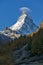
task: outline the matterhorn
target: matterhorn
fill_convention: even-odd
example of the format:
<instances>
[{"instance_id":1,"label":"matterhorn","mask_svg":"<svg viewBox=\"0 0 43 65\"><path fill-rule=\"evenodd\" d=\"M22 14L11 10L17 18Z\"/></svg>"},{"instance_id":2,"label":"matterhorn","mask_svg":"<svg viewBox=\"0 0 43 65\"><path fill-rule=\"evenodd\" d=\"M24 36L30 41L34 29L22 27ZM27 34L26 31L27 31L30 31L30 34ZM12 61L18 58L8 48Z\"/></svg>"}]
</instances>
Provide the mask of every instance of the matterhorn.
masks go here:
<instances>
[{"instance_id":1,"label":"matterhorn","mask_svg":"<svg viewBox=\"0 0 43 65\"><path fill-rule=\"evenodd\" d=\"M24 7L22 8L21 9L22 13L20 17L18 19L16 23L16 24L13 25L9 28L18 34L27 34L31 33L36 30L37 27L33 22L32 18L29 13L30 10L28 8Z\"/></svg>"},{"instance_id":2,"label":"matterhorn","mask_svg":"<svg viewBox=\"0 0 43 65\"><path fill-rule=\"evenodd\" d=\"M2 31L0 31L0 37L1 41L5 41L10 40L11 42L11 39L17 38L21 36L19 35L25 35L29 34L33 32L37 29L37 27L34 23L32 17L30 15L30 9L29 9L25 7L24 7L19 10L21 10L21 14L16 23L9 27L7 27Z\"/></svg>"}]
</instances>

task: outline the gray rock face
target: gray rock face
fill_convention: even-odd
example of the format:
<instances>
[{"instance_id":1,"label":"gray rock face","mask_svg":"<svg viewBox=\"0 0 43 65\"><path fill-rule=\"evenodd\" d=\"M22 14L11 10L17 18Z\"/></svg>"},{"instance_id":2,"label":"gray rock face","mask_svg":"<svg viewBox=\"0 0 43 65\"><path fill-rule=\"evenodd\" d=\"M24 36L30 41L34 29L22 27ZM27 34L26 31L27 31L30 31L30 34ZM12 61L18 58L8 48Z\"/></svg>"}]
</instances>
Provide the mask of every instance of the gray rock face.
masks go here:
<instances>
[{"instance_id":1,"label":"gray rock face","mask_svg":"<svg viewBox=\"0 0 43 65\"><path fill-rule=\"evenodd\" d=\"M42 65L43 65L43 54L34 56L32 55L31 51L29 51L25 50L25 49L27 45L25 46L19 50L17 50L13 52L14 64L17 65L39 65L37 64Z\"/></svg>"}]
</instances>

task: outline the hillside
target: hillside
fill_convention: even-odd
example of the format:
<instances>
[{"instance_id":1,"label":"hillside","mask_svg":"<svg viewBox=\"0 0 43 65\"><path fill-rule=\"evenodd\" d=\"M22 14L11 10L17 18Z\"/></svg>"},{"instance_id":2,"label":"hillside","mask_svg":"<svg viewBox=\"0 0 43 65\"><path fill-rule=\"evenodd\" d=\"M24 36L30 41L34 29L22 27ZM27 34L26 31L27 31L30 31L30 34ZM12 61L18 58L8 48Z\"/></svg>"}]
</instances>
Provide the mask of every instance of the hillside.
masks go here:
<instances>
[{"instance_id":1,"label":"hillside","mask_svg":"<svg viewBox=\"0 0 43 65\"><path fill-rule=\"evenodd\" d=\"M43 26L41 25L38 30L39 31L36 31L29 35L26 35L22 36L22 35L18 38L14 39L14 41L10 42L9 41L3 45L0 45L0 65L22 65L20 64L24 65L22 64L29 65L27 64L32 64L36 65L34 64L38 65L36 64L43 65ZM0 41L1 41L1 40L0 39Z\"/></svg>"}]
</instances>

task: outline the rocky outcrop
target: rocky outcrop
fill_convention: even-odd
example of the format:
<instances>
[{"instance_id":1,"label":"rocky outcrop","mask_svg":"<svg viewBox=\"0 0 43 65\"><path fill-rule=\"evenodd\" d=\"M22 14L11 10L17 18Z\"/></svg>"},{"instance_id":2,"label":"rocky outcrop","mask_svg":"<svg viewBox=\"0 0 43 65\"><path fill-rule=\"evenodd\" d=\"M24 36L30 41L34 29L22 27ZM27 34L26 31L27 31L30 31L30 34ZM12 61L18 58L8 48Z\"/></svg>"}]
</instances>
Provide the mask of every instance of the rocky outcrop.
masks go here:
<instances>
[{"instance_id":1,"label":"rocky outcrop","mask_svg":"<svg viewBox=\"0 0 43 65\"><path fill-rule=\"evenodd\" d=\"M33 56L31 51L27 51L26 49L27 45L24 46L24 47L19 50L17 50L13 52L14 64L17 65L25 65L36 64L39 65L37 64L42 65L43 63L43 54Z\"/></svg>"}]
</instances>

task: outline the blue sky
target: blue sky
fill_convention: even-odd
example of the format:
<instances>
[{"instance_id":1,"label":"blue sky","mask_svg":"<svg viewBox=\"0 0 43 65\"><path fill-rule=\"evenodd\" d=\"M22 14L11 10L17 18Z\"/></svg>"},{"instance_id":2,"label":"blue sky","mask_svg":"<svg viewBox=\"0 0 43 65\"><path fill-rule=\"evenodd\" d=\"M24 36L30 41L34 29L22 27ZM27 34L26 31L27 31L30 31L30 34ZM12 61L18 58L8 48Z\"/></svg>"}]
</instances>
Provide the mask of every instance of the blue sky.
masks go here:
<instances>
[{"instance_id":1,"label":"blue sky","mask_svg":"<svg viewBox=\"0 0 43 65\"><path fill-rule=\"evenodd\" d=\"M22 7L27 7L31 9L32 10L31 15L33 19L34 23L38 25L43 19L43 0L0 0L0 30L2 30L7 26L8 27L15 23L18 19L19 15L20 17L21 12L18 10Z\"/></svg>"}]
</instances>

